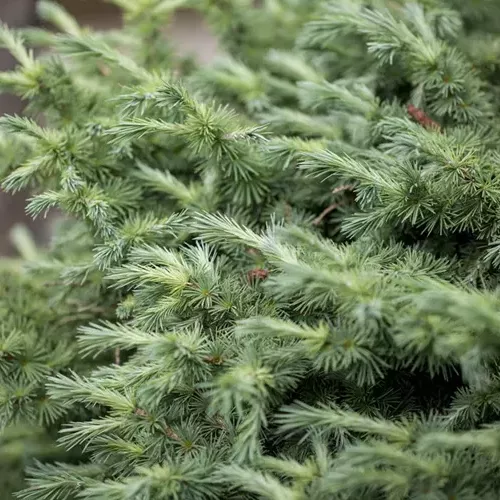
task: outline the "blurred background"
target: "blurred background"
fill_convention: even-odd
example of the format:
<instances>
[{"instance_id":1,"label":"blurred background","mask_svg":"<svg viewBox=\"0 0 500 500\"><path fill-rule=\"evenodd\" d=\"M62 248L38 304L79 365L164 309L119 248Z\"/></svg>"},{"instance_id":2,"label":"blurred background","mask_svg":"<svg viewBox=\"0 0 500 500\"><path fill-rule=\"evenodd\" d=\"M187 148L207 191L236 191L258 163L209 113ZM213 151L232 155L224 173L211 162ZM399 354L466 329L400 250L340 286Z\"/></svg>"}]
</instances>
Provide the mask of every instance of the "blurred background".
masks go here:
<instances>
[{"instance_id":1,"label":"blurred background","mask_svg":"<svg viewBox=\"0 0 500 500\"><path fill-rule=\"evenodd\" d=\"M166 27L169 37L179 53L192 56L200 63L207 63L217 54L217 43L198 13L181 9L176 13L170 26ZM27 226L38 241L43 242L46 236L49 220L38 219L34 222L24 213L25 201L30 193L20 193L15 196L9 195L0 191L0 255L9 255L14 251L9 238L10 231L15 225L20 224ZM58 0L61 4L77 18L80 24L100 29L117 28L121 22L119 11L112 5L102 0ZM36 0L0 0L0 20L12 27L35 26L39 24L36 13ZM13 96L0 94L0 115L22 113L23 103ZM6 51L0 49L0 71L5 71L13 68L14 61Z\"/></svg>"}]
</instances>

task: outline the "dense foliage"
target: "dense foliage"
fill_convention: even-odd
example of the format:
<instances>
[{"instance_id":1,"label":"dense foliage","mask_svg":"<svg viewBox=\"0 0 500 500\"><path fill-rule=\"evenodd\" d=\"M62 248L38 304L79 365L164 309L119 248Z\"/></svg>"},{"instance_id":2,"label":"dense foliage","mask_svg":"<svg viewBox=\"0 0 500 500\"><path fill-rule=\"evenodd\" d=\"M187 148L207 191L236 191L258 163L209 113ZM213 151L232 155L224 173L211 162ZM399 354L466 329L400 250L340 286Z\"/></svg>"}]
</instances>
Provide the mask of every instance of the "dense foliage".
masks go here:
<instances>
[{"instance_id":1,"label":"dense foliage","mask_svg":"<svg viewBox=\"0 0 500 500\"><path fill-rule=\"evenodd\" d=\"M3 262L0 295L0 462L16 472L29 464L27 481L17 497L26 500L96 499L125 500L208 499L331 500L495 500L500 489L500 297L498 291L500 256L500 162L499 135L500 4L494 0L355 1L265 0L256 7L248 0L113 0L125 11L123 30L94 33L82 28L59 6L44 0L39 5L39 14L59 32L31 29L16 33L3 26L0 39L20 63L15 71L0 74L0 87L26 98L28 116L1 119L3 187L9 192L29 187L35 192L26 209L35 217L57 207L65 216L48 249L40 251L21 238L22 262ZM176 7L198 7L220 38L224 56L207 68L177 56L162 32ZM35 59L28 46L48 48Z\"/></svg>"}]
</instances>

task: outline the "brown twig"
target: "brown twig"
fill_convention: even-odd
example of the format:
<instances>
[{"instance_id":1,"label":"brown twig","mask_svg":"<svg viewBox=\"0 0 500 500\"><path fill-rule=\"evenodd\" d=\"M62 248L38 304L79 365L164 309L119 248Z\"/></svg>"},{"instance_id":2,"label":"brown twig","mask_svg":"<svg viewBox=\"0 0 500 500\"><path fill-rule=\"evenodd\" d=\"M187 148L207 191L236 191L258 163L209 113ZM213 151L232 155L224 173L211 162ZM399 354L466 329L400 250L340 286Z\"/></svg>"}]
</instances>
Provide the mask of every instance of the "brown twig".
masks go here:
<instances>
[{"instance_id":1,"label":"brown twig","mask_svg":"<svg viewBox=\"0 0 500 500\"><path fill-rule=\"evenodd\" d=\"M269 273L269 271L265 269L257 268L248 271L247 276L249 281L252 282L259 280L264 280L268 277Z\"/></svg>"},{"instance_id":2,"label":"brown twig","mask_svg":"<svg viewBox=\"0 0 500 500\"><path fill-rule=\"evenodd\" d=\"M227 426L225 421L221 415L216 415L215 417L215 421L220 429L225 430L227 430Z\"/></svg>"},{"instance_id":3,"label":"brown twig","mask_svg":"<svg viewBox=\"0 0 500 500\"><path fill-rule=\"evenodd\" d=\"M312 225L316 226L320 224L326 216L334 210L342 206L344 202L336 202L331 204L326 208L313 220ZM346 184L337 187L332 190L332 194L337 194L346 191L350 191L354 190L355 186L350 184Z\"/></svg>"},{"instance_id":4,"label":"brown twig","mask_svg":"<svg viewBox=\"0 0 500 500\"><path fill-rule=\"evenodd\" d=\"M341 203L333 203L326 208L313 220L312 224L315 226L319 225L327 215L333 211L341 206Z\"/></svg>"},{"instance_id":5,"label":"brown twig","mask_svg":"<svg viewBox=\"0 0 500 500\"><path fill-rule=\"evenodd\" d=\"M149 417L149 414L144 410L140 408L136 408L134 412L135 415L146 418Z\"/></svg>"},{"instance_id":6,"label":"brown twig","mask_svg":"<svg viewBox=\"0 0 500 500\"><path fill-rule=\"evenodd\" d=\"M103 76L107 77L111 75L111 71L109 67L103 64L98 64L98 69L102 76Z\"/></svg>"},{"instance_id":7,"label":"brown twig","mask_svg":"<svg viewBox=\"0 0 500 500\"><path fill-rule=\"evenodd\" d=\"M114 353L114 363L119 366L121 363L121 351L119 347L116 347Z\"/></svg>"},{"instance_id":8,"label":"brown twig","mask_svg":"<svg viewBox=\"0 0 500 500\"><path fill-rule=\"evenodd\" d=\"M424 127L428 129L432 129L438 131L442 130L441 129L440 125L428 116L422 109L418 108L411 104L407 105L407 110L409 114L413 119Z\"/></svg>"},{"instance_id":9,"label":"brown twig","mask_svg":"<svg viewBox=\"0 0 500 500\"><path fill-rule=\"evenodd\" d=\"M204 358L204 361L209 364L216 365L222 365L224 362L223 358L220 356L208 356Z\"/></svg>"},{"instance_id":10,"label":"brown twig","mask_svg":"<svg viewBox=\"0 0 500 500\"><path fill-rule=\"evenodd\" d=\"M182 442L181 438L173 431L171 427L167 426L164 426L164 429L165 433L169 438L179 442Z\"/></svg>"},{"instance_id":11,"label":"brown twig","mask_svg":"<svg viewBox=\"0 0 500 500\"><path fill-rule=\"evenodd\" d=\"M337 187L332 190L332 194L336 194L341 192L349 190L350 191L354 190L355 186L354 185L346 184L347 185L342 185Z\"/></svg>"}]
</instances>

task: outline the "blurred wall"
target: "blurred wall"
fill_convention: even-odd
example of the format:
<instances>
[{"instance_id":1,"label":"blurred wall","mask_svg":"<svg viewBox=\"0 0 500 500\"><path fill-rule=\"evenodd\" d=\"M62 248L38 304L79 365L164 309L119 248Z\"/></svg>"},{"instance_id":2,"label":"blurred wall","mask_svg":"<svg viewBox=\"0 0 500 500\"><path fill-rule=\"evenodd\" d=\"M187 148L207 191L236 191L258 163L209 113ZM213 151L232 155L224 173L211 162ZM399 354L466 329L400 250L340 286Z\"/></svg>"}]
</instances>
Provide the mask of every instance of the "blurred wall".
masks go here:
<instances>
[{"instance_id":1,"label":"blurred wall","mask_svg":"<svg viewBox=\"0 0 500 500\"><path fill-rule=\"evenodd\" d=\"M25 193L20 193L14 196L8 195L0 192L0 255L10 253L12 249L8 237L9 231L13 224L18 223L22 223L28 225L40 240L44 232L44 223L33 223L28 216L24 213L25 199ZM0 20L9 25L15 27L33 24L36 24L35 6L35 0L0 0ZM20 100L10 95L0 94L0 115L6 113L10 114L19 113L22 108ZM10 70L14 63L13 58L4 50L0 48L0 71Z\"/></svg>"},{"instance_id":2,"label":"blurred wall","mask_svg":"<svg viewBox=\"0 0 500 500\"><path fill-rule=\"evenodd\" d=\"M207 63L213 58L217 51L217 44L203 20L197 13L187 10L179 10L174 17L173 21L167 29L168 35L180 53L192 55L201 63ZM9 241L9 232L13 225L20 223L27 225L32 231L38 241L44 241L47 231L47 221L38 218L34 223L24 212L25 201L28 194L23 193L13 196L0 192L0 255L10 254L13 250ZM101 29L114 28L120 25L119 11L112 5L102 0L60 0L61 4L65 6L82 24ZM0 0L0 21L14 27L37 24L35 8L36 0ZM0 115L7 113L12 114L22 112L22 104L16 97L5 95L0 95ZM10 55L0 49L0 71L10 70L14 63Z\"/></svg>"},{"instance_id":3,"label":"blurred wall","mask_svg":"<svg viewBox=\"0 0 500 500\"><path fill-rule=\"evenodd\" d=\"M200 62L209 62L217 51L217 44L200 15L196 12L181 8L174 17L173 21L167 30L175 45L181 53L192 55ZM83 24L102 29L120 26L119 11L112 5L102 0L58 0Z\"/></svg>"}]
</instances>

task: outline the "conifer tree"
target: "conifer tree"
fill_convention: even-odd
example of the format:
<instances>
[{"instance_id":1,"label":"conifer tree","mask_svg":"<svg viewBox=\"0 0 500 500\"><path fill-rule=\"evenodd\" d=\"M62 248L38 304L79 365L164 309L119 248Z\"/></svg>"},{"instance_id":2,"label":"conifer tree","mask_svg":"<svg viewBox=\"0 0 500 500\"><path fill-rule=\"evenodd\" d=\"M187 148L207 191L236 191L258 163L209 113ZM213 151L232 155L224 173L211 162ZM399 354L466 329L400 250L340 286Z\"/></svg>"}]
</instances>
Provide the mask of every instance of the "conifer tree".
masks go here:
<instances>
[{"instance_id":1,"label":"conifer tree","mask_svg":"<svg viewBox=\"0 0 500 500\"><path fill-rule=\"evenodd\" d=\"M6 270L0 303L2 395L0 409L1 435L22 438L30 425L29 444L57 438L29 468L27 482L16 497L27 500L125 499L413 500L496 499L500 488L498 383L500 314L498 267L500 263L498 110L498 3L461 0L383 1L332 1L269 0L254 8L249 1L114 0L124 10L125 28L117 32L89 33L53 2L40 2L40 13L61 32L1 30L0 41L17 57L19 68L0 76L0 85L27 98L32 118L2 118L4 187L8 192L29 186L36 191L27 208L34 217L56 206L66 215L51 247L43 253L21 243L25 267ZM201 68L178 58L164 41L161 29L177 6L200 8L221 38L226 55L213 66ZM27 46L49 46L51 55L35 59Z\"/></svg>"}]
</instances>

